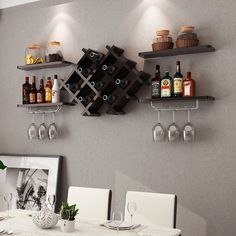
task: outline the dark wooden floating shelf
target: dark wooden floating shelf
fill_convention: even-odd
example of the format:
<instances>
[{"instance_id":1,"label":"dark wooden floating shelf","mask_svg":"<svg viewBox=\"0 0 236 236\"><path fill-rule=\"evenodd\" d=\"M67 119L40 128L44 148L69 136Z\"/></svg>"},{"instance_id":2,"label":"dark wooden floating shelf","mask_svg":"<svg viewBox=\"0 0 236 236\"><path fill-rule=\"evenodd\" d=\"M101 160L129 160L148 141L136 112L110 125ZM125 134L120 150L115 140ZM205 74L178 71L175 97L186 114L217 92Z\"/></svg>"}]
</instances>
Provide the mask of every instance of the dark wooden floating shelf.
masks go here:
<instances>
[{"instance_id":1,"label":"dark wooden floating shelf","mask_svg":"<svg viewBox=\"0 0 236 236\"><path fill-rule=\"evenodd\" d=\"M17 107L20 108L40 108L44 107L45 108L50 107L54 107L66 105L72 106L76 104L68 103L64 103L60 102L62 103L49 103L33 104L17 104Z\"/></svg>"},{"instance_id":2,"label":"dark wooden floating shelf","mask_svg":"<svg viewBox=\"0 0 236 236\"><path fill-rule=\"evenodd\" d=\"M166 97L154 99L149 98L141 100L139 100L140 103L144 103L157 102L162 102L165 103L163 102L177 101L175 102L182 101L197 101L195 100L204 101L213 101L216 99L212 96L196 96L194 97Z\"/></svg>"},{"instance_id":3,"label":"dark wooden floating shelf","mask_svg":"<svg viewBox=\"0 0 236 236\"><path fill-rule=\"evenodd\" d=\"M214 52L215 50L215 48L213 46L209 45L201 45L199 46L192 47L186 48L177 48L165 50L155 51L141 52L140 51L139 56L145 59L151 59L163 57L173 56L189 54L205 53L210 52Z\"/></svg>"},{"instance_id":4,"label":"dark wooden floating shelf","mask_svg":"<svg viewBox=\"0 0 236 236\"><path fill-rule=\"evenodd\" d=\"M75 64L74 63L66 61L60 61L58 62L43 63L37 64L27 65L23 65L17 66L17 69L28 71L34 70L38 70L52 68L57 68L70 66Z\"/></svg>"}]
</instances>

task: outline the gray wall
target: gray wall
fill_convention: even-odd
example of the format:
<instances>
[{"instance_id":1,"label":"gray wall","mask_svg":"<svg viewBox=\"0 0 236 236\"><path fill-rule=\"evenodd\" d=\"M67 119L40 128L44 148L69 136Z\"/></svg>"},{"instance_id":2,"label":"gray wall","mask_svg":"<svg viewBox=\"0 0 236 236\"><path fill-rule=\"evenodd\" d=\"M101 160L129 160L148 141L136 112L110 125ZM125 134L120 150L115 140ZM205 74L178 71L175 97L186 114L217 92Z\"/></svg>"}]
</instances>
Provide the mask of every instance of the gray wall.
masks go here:
<instances>
[{"instance_id":1,"label":"gray wall","mask_svg":"<svg viewBox=\"0 0 236 236\"><path fill-rule=\"evenodd\" d=\"M125 191L130 190L150 191L178 194L178 212L177 227L181 228L185 235L198 236L206 236L235 235L234 226L236 220L235 155L236 150L235 139L235 104L236 94L235 66L236 40L235 27L236 19L235 14L236 4L235 0L204 0L194 1L184 0L180 1L170 0L142 0L80 0L76 1L45 1L0 11L0 70L1 74L0 87L0 106L1 110L0 129L0 149L2 153L47 154L59 154L65 156L63 171L63 197L65 198L68 185L73 185L112 188L114 194L113 203L117 209L123 209ZM169 28L175 37L180 25L196 25L202 44L213 44L217 49L216 53L184 56L166 59L161 62L162 68L169 69L173 74L175 61L181 59L184 71L191 70L197 82L197 92L201 95L207 94L216 96L217 100L212 104L202 105L200 110L192 113L192 121L198 132L197 141L193 144L153 144L151 136L151 128L155 124L157 116L149 106L132 102L126 108L127 112L126 116L110 116L106 115L96 118L81 117L82 110L79 106L66 108L55 117L62 134L57 141L31 142L26 139L26 131L32 117L24 111L16 108L16 104L21 101L21 86L25 75L34 75L16 70L16 65L23 63L25 45L31 42L45 43L54 39L64 42L65 57L76 63L82 55L81 49L89 47L103 51L106 44L114 44L126 49L126 56L138 62L138 68L154 73L155 60L145 62L137 56L138 52L149 50L156 30L160 28ZM44 71L36 76L59 73L62 77L69 73L70 69ZM186 121L186 113L177 113L177 123L182 127ZM162 122L166 126L171 122L171 113L162 114ZM140 92L140 97L149 95L149 87ZM51 122L51 117L47 115L47 122ZM36 121L40 123L40 116Z\"/></svg>"}]
</instances>

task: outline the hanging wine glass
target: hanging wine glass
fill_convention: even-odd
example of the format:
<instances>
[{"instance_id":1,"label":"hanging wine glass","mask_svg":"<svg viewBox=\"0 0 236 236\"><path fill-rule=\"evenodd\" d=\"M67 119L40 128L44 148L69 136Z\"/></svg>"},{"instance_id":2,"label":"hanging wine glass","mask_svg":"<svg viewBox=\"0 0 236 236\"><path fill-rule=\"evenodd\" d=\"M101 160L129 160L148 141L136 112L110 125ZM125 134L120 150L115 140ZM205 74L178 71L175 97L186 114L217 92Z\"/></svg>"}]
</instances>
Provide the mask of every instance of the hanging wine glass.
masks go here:
<instances>
[{"instance_id":1,"label":"hanging wine glass","mask_svg":"<svg viewBox=\"0 0 236 236\"><path fill-rule=\"evenodd\" d=\"M183 128L183 138L185 142L193 142L195 139L196 132L194 127L191 123L190 118L190 110L188 110L187 113L187 122Z\"/></svg>"},{"instance_id":2,"label":"hanging wine glass","mask_svg":"<svg viewBox=\"0 0 236 236\"><path fill-rule=\"evenodd\" d=\"M42 113L42 122L39 127L38 131L39 139L41 140L46 139L48 135L46 123L45 125L45 113Z\"/></svg>"},{"instance_id":3,"label":"hanging wine glass","mask_svg":"<svg viewBox=\"0 0 236 236\"><path fill-rule=\"evenodd\" d=\"M154 126L152 130L153 136L153 141L156 142L161 142L165 140L165 130L163 126L161 125L160 116L160 112L158 109L158 123L155 125Z\"/></svg>"},{"instance_id":4,"label":"hanging wine glass","mask_svg":"<svg viewBox=\"0 0 236 236\"><path fill-rule=\"evenodd\" d=\"M29 140L37 139L38 137L38 132L37 127L35 123L35 118L34 120L35 116L35 113L33 113L32 116L32 122L29 127L28 130L27 135Z\"/></svg>"},{"instance_id":5,"label":"hanging wine glass","mask_svg":"<svg viewBox=\"0 0 236 236\"><path fill-rule=\"evenodd\" d=\"M53 112L53 122L49 125L48 132L49 139L54 139L56 138L58 134L58 130L55 122L55 112Z\"/></svg>"},{"instance_id":6,"label":"hanging wine glass","mask_svg":"<svg viewBox=\"0 0 236 236\"><path fill-rule=\"evenodd\" d=\"M173 121L171 125L168 128L168 141L170 142L174 142L179 140L180 134L180 128L176 125L175 120L175 111L172 111L172 117Z\"/></svg>"}]
</instances>

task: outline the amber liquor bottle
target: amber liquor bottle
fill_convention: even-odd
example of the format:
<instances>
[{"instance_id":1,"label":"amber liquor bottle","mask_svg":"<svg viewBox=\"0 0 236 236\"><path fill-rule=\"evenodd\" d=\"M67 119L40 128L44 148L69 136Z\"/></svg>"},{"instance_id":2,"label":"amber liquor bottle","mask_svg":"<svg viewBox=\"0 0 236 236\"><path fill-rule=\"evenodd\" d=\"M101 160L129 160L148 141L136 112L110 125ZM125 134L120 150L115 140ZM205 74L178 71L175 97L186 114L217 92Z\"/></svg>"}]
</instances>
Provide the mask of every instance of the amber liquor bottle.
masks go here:
<instances>
[{"instance_id":1,"label":"amber liquor bottle","mask_svg":"<svg viewBox=\"0 0 236 236\"><path fill-rule=\"evenodd\" d=\"M29 82L29 77L25 77L25 82L22 86L22 103L24 104L28 104L29 102L29 96L31 88L31 86Z\"/></svg>"},{"instance_id":2,"label":"amber liquor bottle","mask_svg":"<svg viewBox=\"0 0 236 236\"><path fill-rule=\"evenodd\" d=\"M40 81L40 86L38 91L37 92L37 97L36 95L37 101L37 103L45 103L45 95L44 82L42 78Z\"/></svg>"},{"instance_id":3,"label":"amber liquor bottle","mask_svg":"<svg viewBox=\"0 0 236 236\"><path fill-rule=\"evenodd\" d=\"M45 102L48 103L52 103L52 86L51 77L48 77L47 80L45 88Z\"/></svg>"},{"instance_id":4,"label":"amber liquor bottle","mask_svg":"<svg viewBox=\"0 0 236 236\"><path fill-rule=\"evenodd\" d=\"M153 78L152 79L152 85L151 83L152 87L151 94L152 99L159 98L161 95L161 91L160 86L161 82L160 69L160 65L156 65L155 77Z\"/></svg>"},{"instance_id":5,"label":"amber liquor bottle","mask_svg":"<svg viewBox=\"0 0 236 236\"><path fill-rule=\"evenodd\" d=\"M184 79L183 84L183 96L186 97L194 97L195 95L195 82L191 77L191 72L187 72L187 77L188 78Z\"/></svg>"}]
</instances>

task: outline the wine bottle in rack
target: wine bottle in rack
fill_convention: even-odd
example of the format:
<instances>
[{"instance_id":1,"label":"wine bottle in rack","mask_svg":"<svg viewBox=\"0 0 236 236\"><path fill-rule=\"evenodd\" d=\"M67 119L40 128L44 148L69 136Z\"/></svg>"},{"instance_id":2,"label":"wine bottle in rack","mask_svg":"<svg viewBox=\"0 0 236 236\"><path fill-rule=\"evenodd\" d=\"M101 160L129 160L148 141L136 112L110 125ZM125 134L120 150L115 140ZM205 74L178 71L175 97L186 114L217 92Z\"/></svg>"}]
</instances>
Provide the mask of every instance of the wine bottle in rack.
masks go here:
<instances>
[{"instance_id":1,"label":"wine bottle in rack","mask_svg":"<svg viewBox=\"0 0 236 236\"><path fill-rule=\"evenodd\" d=\"M95 89L99 91L103 88L104 84L102 82L98 81L97 82L93 81L92 80L91 84Z\"/></svg>"},{"instance_id":2,"label":"wine bottle in rack","mask_svg":"<svg viewBox=\"0 0 236 236\"><path fill-rule=\"evenodd\" d=\"M110 104L111 104L116 100L116 96L112 95L103 95L103 100L109 103Z\"/></svg>"},{"instance_id":3,"label":"wine bottle in rack","mask_svg":"<svg viewBox=\"0 0 236 236\"><path fill-rule=\"evenodd\" d=\"M115 66L111 65L103 65L102 68L103 70L110 74L113 74L116 69Z\"/></svg>"},{"instance_id":4,"label":"wine bottle in rack","mask_svg":"<svg viewBox=\"0 0 236 236\"><path fill-rule=\"evenodd\" d=\"M121 87L121 88L125 89L128 84L128 80L121 79L117 79L116 78L115 83Z\"/></svg>"},{"instance_id":5,"label":"wine bottle in rack","mask_svg":"<svg viewBox=\"0 0 236 236\"><path fill-rule=\"evenodd\" d=\"M86 77L87 77L92 73L92 69L90 68L84 68L80 67L79 66L78 71L81 73Z\"/></svg>"},{"instance_id":6,"label":"wine bottle in rack","mask_svg":"<svg viewBox=\"0 0 236 236\"><path fill-rule=\"evenodd\" d=\"M80 96L78 99L79 101L85 105L85 106L89 104L90 101L91 103L92 99L90 96Z\"/></svg>"},{"instance_id":7,"label":"wine bottle in rack","mask_svg":"<svg viewBox=\"0 0 236 236\"><path fill-rule=\"evenodd\" d=\"M91 53L89 54L91 58L95 59L97 61L101 61L104 56L104 54L98 52L92 51L93 52L89 52Z\"/></svg>"}]
</instances>

